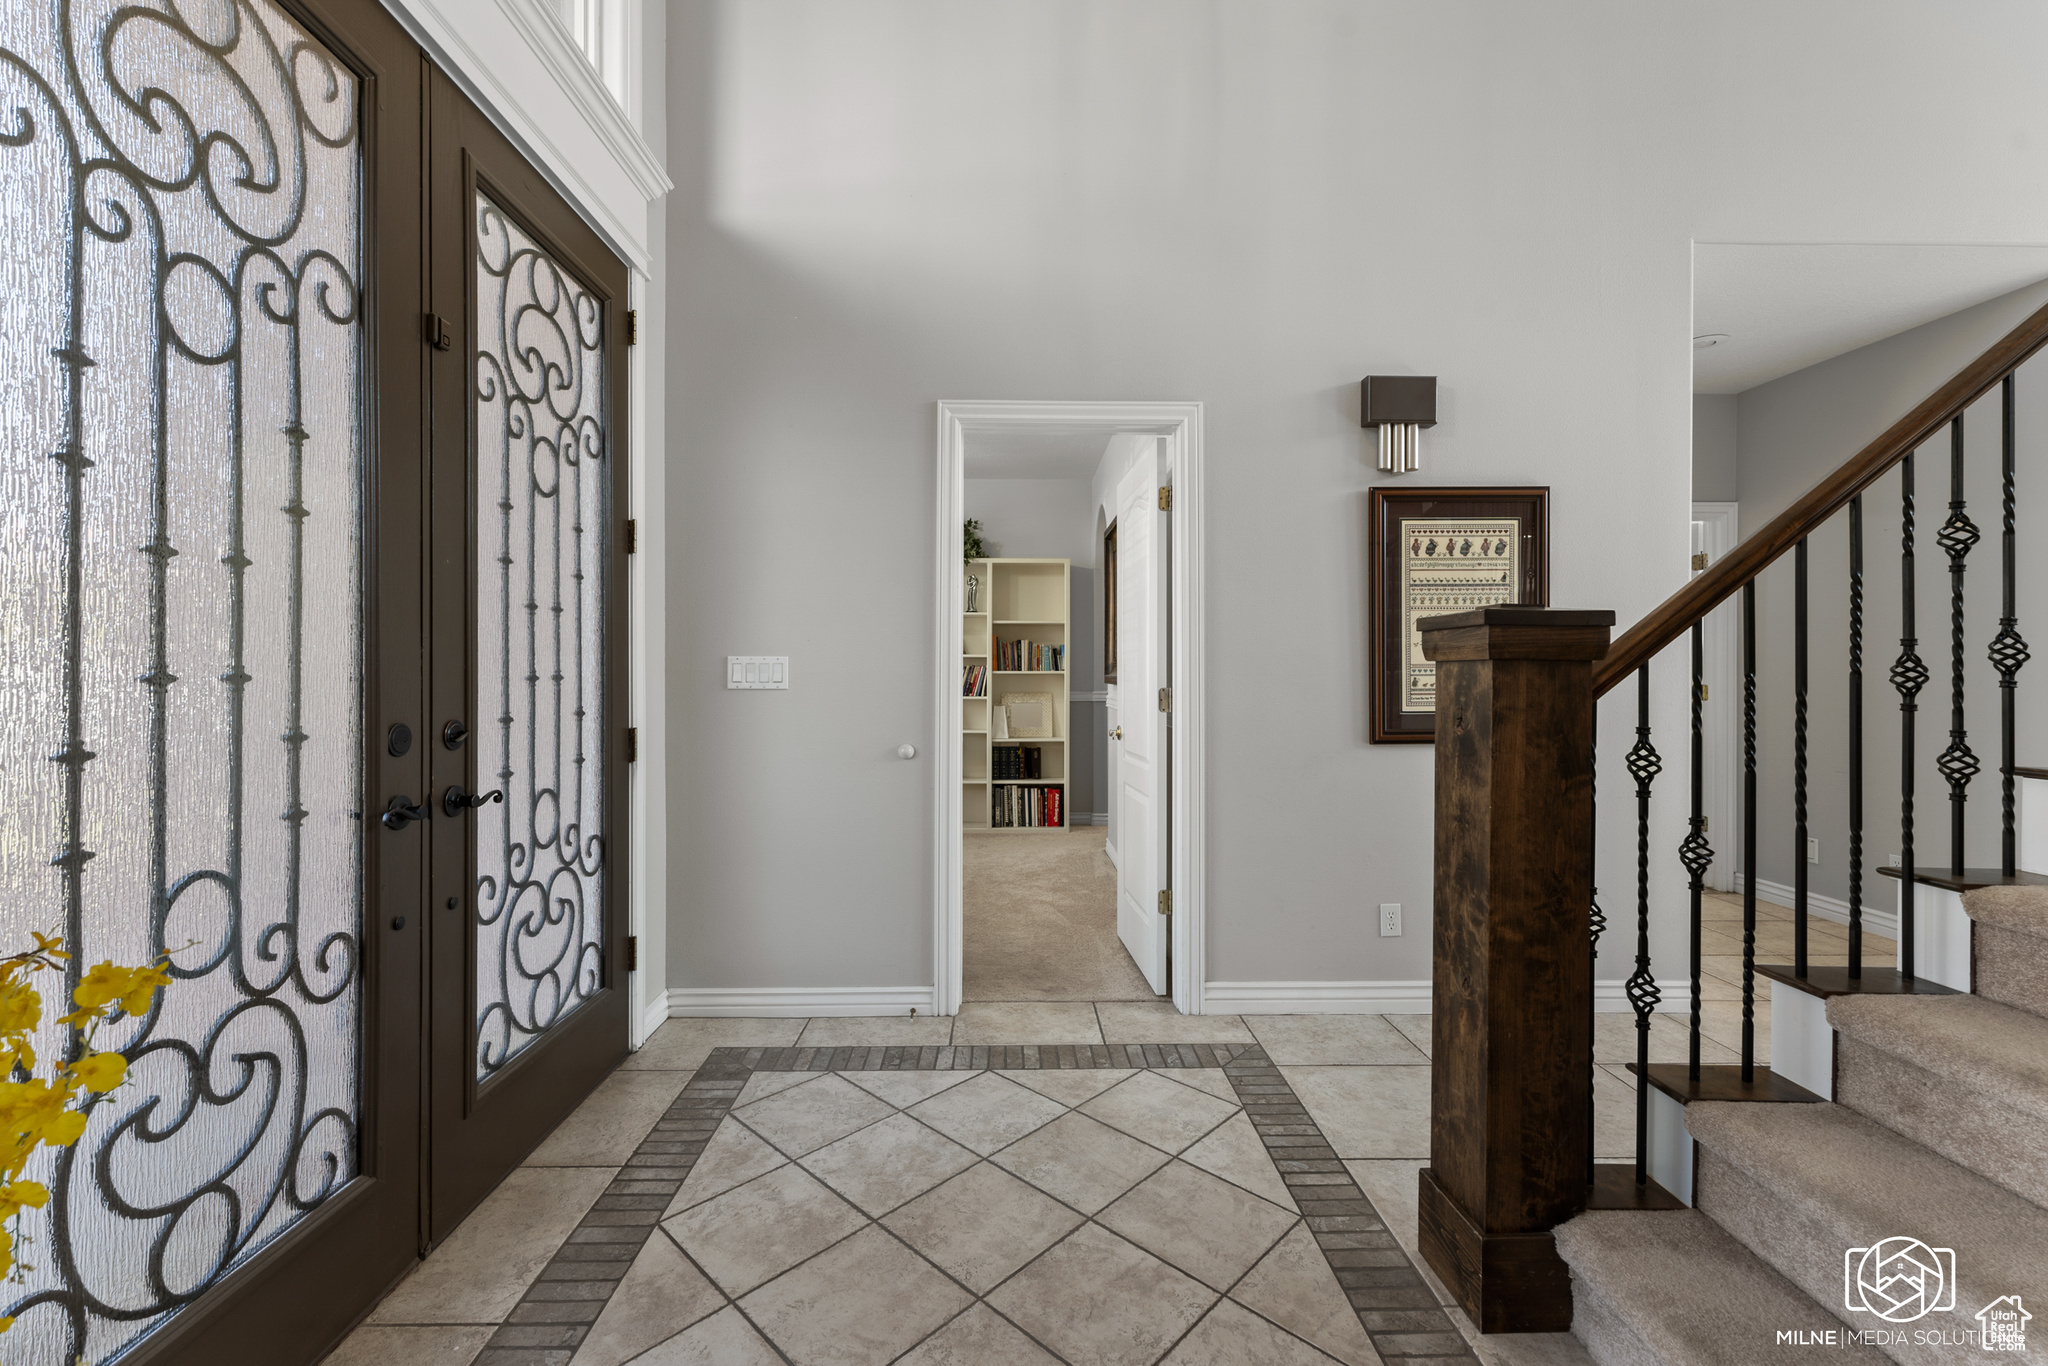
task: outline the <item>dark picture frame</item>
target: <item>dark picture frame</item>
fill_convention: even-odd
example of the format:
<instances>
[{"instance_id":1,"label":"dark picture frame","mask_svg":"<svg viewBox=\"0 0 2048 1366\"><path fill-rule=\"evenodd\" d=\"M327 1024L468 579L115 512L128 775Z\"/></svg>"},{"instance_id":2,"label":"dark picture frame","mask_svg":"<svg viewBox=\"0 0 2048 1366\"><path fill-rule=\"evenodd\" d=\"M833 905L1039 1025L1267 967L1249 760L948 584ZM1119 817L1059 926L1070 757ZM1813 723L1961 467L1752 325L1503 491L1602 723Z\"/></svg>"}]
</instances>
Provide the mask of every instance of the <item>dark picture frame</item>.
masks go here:
<instances>
[{"instance_id":1,"label":"dark picture frame","mask_svg":"<svg viewBox=\"0 0 2048 1366\"><path fill-rule=\"evenodd\" d=\"M1105 682L1113 683L1117 681L1117 646L1118 632L1117 609L1117 524L1113 520L1105 530L1103 556L1104 610L1103 617L1104 627L1103 674Z\"/></svg>"},{"instance_id":2,"label":"dark picture frame","mask_svg":"<svg viewBox=\"0 0 2048 1366\"><path fill-rule=\"evenodd\" d=\"M1424 677L1409 674L1410 598L1423 605L1417 616L1436 615L1501 601L1538 606L1548 606L1548 487L1467 487L1413 488L1373 487L1368 494L1368 584L1370 655L1370 742L1375 743L1432 743L1435 736L1435 709L1417 710L1413 693L1433 684L1433 669ZM1503 547L1502 523L1517 523L1514 546ZM1496 588L1490 565L1500 564L1507 582ZM1429 573L1438 554L1443 555L1444 573ZM1404 539L1403 524L1414 524L1412 535ZM1512 597L1494 596L1511 586Z\"/></svg>"}]
</instances>

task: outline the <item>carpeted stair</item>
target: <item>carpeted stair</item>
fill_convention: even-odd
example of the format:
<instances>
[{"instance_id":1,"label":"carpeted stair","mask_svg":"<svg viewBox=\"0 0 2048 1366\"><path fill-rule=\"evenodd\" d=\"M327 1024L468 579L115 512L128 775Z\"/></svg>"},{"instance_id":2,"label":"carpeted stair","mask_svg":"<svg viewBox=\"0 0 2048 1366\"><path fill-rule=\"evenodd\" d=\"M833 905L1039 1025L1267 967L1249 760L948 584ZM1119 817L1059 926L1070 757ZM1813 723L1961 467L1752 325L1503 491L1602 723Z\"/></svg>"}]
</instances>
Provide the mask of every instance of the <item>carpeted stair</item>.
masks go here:
<instances>
[{"instance_id":1,"label":"carpeted stair","mask_svg":"<svg viewBox=\"0 0 2048 1366\"><path fill-rule=\"evenodd\" d=\"M1695 1210L1672 1212L1601 1211L1583 1215L1556 1230L1558 1249L1573 1271L1574 1330L1598 1366L1891 1359L1908 1363L2048 1362L2048 1317L2021 1352L1988 1353L1971 1338L1978 1310L2011 1295L2038 1315L2048 1303L2048 888L2000 887L1969 893L1963 901L1976 924L1977 996L1838 996L1828 1003L1836 1046L1835 1104L1693 1103L1685 1114L1696 1145ZM1955 1309L1897 1325L1845 1307L1845 1253L1900 1236L1954 1251ZM1847 1346L1778 1341L1779 1330L1840 1331L1845 1326L1879 1337Z\"/></svg>"}]
</instances>

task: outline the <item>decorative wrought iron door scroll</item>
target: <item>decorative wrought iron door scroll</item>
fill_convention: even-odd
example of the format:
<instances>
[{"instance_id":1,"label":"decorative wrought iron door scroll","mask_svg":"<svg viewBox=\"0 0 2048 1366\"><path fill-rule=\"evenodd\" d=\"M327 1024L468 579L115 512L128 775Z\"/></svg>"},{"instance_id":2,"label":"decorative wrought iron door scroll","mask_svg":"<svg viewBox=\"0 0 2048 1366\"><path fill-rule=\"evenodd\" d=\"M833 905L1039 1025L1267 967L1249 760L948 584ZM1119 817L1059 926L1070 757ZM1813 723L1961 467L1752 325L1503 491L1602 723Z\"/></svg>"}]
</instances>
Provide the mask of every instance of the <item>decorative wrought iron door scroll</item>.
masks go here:
<instances>
[{"instance_id":1,"label":"decorative wrought iron door scroll","mask_svg":"<svg viewBox=\"0 0 2048 1366\"><path fill-rule=\"evenodd\" d=\"M76 952L71 969L171 952L175 982L145 1017L124 1019L100 1043L128 1054L131 1082L96 1110L85 1136L37 1174L53 1192L25 1287L10 1287L8 1361L53 1365L114 1355L328 1199L359 1171L362 901L363 515L362 167L357 78L271 0L151 7L104 0L18 0L0 8L0 325L9 346L0 386L8 433L0 464L0 952L56 926ZM51 1023L42 1046L59 1053L73 1043Z\"/></svg>"},{"instance_id":2,"label":"decorative wrought iron door scroll","mask_svg":"<svg viewBox=\"0 0 2048 1366\"><path fill-rule=\"evenodd\" d=\"M611 552L603 305L496 205L480 195L474 204L477 266L476 457L479 705L494 722L479 729L477 767L507 795L476 818L477 1075L492 1075L598 991L603 982L605 714L603 687L605 558Z\"/></svg>"}]
</instances>

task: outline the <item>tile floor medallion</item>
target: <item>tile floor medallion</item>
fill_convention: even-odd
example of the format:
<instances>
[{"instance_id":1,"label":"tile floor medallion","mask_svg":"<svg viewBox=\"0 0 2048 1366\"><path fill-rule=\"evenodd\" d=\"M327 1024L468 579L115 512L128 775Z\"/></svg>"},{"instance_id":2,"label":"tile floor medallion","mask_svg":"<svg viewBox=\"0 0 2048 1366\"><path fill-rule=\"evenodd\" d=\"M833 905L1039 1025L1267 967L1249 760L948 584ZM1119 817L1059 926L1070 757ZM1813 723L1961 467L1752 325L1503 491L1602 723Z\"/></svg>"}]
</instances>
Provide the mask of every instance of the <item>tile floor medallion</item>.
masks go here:
<instances>
[{"instance_id":1,"label":"tile floor medallion","mask_svg":"<svg viewBox=\"0 0 2048 1366\"><path fill-rule=\"evenodd\" d=\"M494 1330L473 1359L480 1366L833 1366L896 1362L911 1366L1370 1366L1378 1362L1476 1363L1466 1339L1263 1046L1236 1041L1159 1044L716 1046ZM1296 1043L1319 1062L1327 1045L1318 1036ZM474 1345L449 1340L450 1360Z\"/></svg>"}]
</instances>

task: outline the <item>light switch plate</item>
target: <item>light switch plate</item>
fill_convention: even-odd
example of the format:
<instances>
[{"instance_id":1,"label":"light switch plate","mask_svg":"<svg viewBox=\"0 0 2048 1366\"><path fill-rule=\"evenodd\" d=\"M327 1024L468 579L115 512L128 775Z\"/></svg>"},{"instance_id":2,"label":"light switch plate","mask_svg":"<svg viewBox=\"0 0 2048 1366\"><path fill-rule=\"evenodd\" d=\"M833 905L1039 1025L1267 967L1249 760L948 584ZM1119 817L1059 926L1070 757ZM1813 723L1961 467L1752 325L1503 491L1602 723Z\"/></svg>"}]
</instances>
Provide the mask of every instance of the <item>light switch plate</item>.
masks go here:
<instances>
[{"instance_id":1,"label":"light switch plate","mask_svg":"<svg viewBox=\"0 0 2048 1366\"><path fill-rule=\"evenodd\" d=\"M727 656L727 689L777 689L786 690L789 686L789 658L785 656Z\"/></svg>"}]
</instances>

